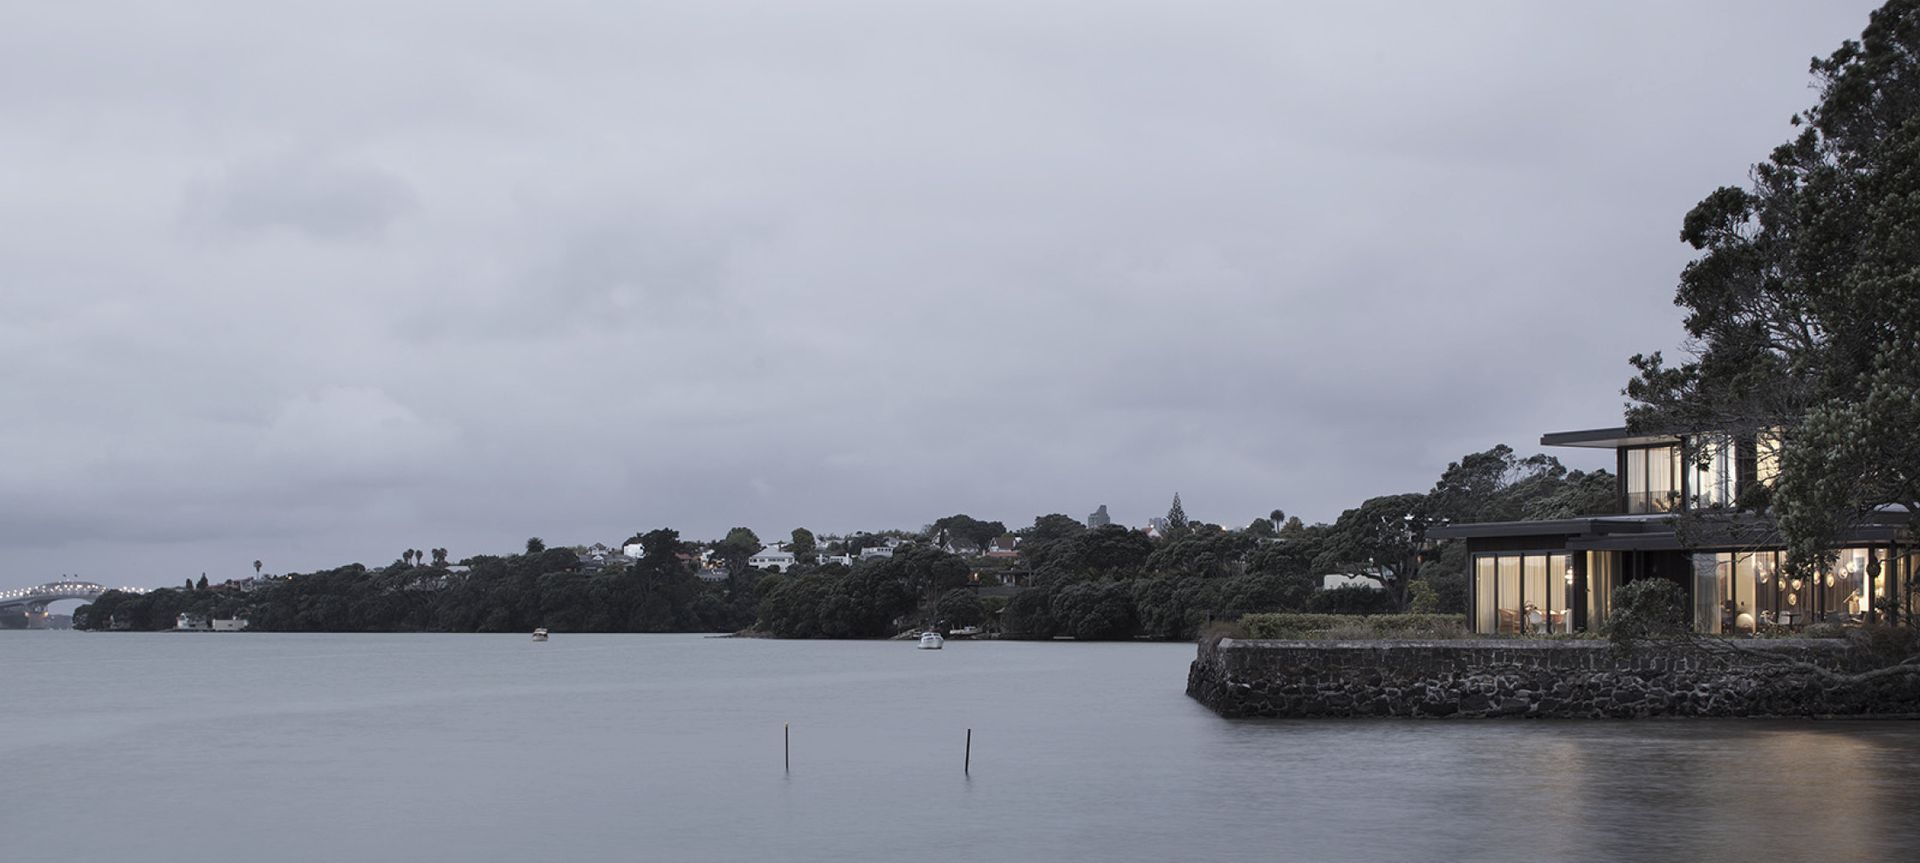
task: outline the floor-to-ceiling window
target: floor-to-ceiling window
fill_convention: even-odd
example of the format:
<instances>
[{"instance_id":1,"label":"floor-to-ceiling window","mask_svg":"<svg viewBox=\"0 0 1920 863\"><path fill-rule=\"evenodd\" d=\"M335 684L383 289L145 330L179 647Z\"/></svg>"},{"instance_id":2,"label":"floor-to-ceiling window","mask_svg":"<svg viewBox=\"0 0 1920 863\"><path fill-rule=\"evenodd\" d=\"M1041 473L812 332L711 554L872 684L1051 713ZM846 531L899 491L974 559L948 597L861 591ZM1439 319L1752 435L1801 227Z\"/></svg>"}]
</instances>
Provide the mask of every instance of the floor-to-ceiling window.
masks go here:
<instances>
[{"instance_id":1,"label":"floor-to-ceiling window","mask_svg":"<svg viewBox=\"0 0 1920 863\"><path fill-rule=\"evenodd\" d=\"M1498 631L1497 623L1496 560L1491 554L1476 557L1474 564L1475 606L1475 624L1474 631L1480 633L1493 633Z\"/></svg>"},{"instance_id":2,"label":"floor-to-ceiling window","mask_svg":"<svg viewBox=\"0 0 1920 863\"><path fill-rule=\"evenodd\" d=\"M1568 603L1571 557L1563 553L1540 552L1536 553L1496 553L1475 555L1475 630L1484 633L1525 634L1567 633L1572 631L1572 617Z\"/></svg>"},{"instance_id":3,"label":"floor-to-ceiling window","mask_svg":"<svg viewBox=\"0 0 1920 863\"><path fill-rule=\"evenodd\" d=\"M1628 513L1632 514L1670 511L1676 507L1680 499L1682 470L1681 449L1678 445L1633 448L1625 450L1624 466Z\"/></svg>"},{"instance_id":4,"label":"floor-to-ceiling window","mask_svg":"<svg viewBox=\"0 0 1920 863\"><path fill-rule=\"evenodd\" d=\"M1696 563L1712 561L1712 577L1695 582L1705 595L1696 595L1696 627L1703 631L1741 633L1774 626L1797 627L1816 622L1860 623L1898 599L1899 576L1881 560L1885 551L1867 546L1840 549L1833 563L1813 575L1788 572L1783 551L1765 550L1696 556Z\"/></svg>"},{"instance_id":5,"label":"floor-to-ceiling window","mask_svg":"<svg viewBox=\"0 0 1920 863\"><path fill-rule=\"evenodd\" d=\"M1611 597L1615 586L1615 552L1586 552L1587 625L1588 631L1600 631L1610 616Z\"/></svg>"}]
</instances>

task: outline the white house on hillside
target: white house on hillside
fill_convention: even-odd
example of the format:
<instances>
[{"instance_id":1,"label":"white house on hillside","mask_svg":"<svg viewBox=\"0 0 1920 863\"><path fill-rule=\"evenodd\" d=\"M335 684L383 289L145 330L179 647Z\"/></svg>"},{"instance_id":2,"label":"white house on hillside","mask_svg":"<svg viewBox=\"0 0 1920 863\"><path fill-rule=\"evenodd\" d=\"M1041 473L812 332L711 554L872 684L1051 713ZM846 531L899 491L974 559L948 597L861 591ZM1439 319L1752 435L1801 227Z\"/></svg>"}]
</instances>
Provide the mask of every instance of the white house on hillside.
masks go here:
<instances>
[{"instance_id":1,"label":"white house on hillside","mask_svg":"<svg viewBox=\"0 0 1920 863\"><path fill-rule=\"evenodd\" d=\"M759 552L748 559L749 566L762 569L772 568L774 571L783 573L788 571L797 563L797 558L792 552L779 549L773 546L766 546Z\"/></svg>"}]
</instances>

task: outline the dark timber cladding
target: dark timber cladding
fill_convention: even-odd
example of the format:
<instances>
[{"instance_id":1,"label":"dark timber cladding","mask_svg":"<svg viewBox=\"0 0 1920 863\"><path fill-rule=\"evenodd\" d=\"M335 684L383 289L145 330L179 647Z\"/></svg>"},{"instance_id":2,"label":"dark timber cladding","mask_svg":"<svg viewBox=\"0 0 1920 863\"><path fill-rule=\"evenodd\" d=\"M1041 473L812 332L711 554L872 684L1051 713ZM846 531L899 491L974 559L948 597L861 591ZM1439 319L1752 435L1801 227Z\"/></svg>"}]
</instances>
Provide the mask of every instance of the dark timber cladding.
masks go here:
<instances>
[{"instance_id":1,"label":"dark timber cladding","mask_svg":"<svg viewBox=\"0 0 1920 863\"><path fill-rule=\"evenodd\" d=\"M1857 520L1840 538L1832 560L1815 572L1792 572L1786 564L1782 538L1770 514L1737 506L1743 491L1771 484L1777 476L1783 441L1767 434L1658 434L1615 427L1553 433L1542 436L1542 445L1610 449L1616 452L1616 493L1609 512L1531 521L1439 525L1428 530L1428 538L1462 540L1469 554L1468 586L1475 632L1544 635L1594 629L1606 623L1615 587L1651 578L1673 582L1684 591L1696 630L1709 633L1793 630L1814 623L1849 625L1920 620L1920 595L1906 588L1920 572L1920 556L1911 543L1910 514L1900 507L1882 507Z\"/></svg>"}]
</instances>

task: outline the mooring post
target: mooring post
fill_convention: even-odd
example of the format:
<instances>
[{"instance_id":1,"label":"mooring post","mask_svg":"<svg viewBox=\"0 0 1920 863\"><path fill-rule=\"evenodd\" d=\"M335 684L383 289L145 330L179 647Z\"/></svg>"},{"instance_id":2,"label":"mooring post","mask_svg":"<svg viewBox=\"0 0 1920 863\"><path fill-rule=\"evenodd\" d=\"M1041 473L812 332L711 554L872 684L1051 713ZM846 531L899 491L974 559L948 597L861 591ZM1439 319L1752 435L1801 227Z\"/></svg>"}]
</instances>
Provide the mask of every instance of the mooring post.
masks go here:
<instances>
[{"instance_id":1,"label":"mooring post","mask_svg":"<svg viewBox=\"0 0 1920 863\"><path fill-rule=\"evenodd\" d=\"M965 763L964 761L963 774L970 775L971 736L971 728L968 728L966 732Z\"/></svg>"},{"instance_id":2,"label":"mooring post","mask_svg":"<svg viewBox=\"0 0 1920 863\"><path fill-rule=\"evenodd\" d=\"M785 771L790 773L790 722L788 723L783 723L783 741L784 745L783 756L783 766Z\"/></svg>"}]
</instances>

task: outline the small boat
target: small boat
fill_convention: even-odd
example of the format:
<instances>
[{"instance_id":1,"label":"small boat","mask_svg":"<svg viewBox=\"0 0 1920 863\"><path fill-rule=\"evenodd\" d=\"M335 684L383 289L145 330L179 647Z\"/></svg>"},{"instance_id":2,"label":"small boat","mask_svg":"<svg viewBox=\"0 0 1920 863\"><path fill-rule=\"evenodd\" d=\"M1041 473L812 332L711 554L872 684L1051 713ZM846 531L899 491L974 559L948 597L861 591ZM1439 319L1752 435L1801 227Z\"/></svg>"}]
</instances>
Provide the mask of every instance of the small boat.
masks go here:
<instances>
[{"instance_id":1,"label":"small boat","mask_svg":"<svg viewBox=\"0 0 1920 863\"><path fill-rule=\"evenodd\" d=\"M532 634L532 640L538 642L544 642L548 640L549 636L548 630L544 627L535 629Z\"/></svg>"},{"instance_id":2,"label":"small boat","mask_svg":"<svg viewBox=\"0 0 1920 863\"><path fill-rule=\"evenodd\" d=\"M935 650L942 649L944 643L944 639L938 632L930 630L922 633L919 639L918 648L923 649Z\"/></svg>"},{"instance_id":3,"label":"small boat","mask_svg":"<svg viewBox=\"0 0 1920 863\"><path fill-rule=\"evenodd\" d=\"M978 626L966 626L951 630L948 634L946 638L955 639L962 639L971 638L981 635L982 629Z\"/></svg>"}]
</instances>

